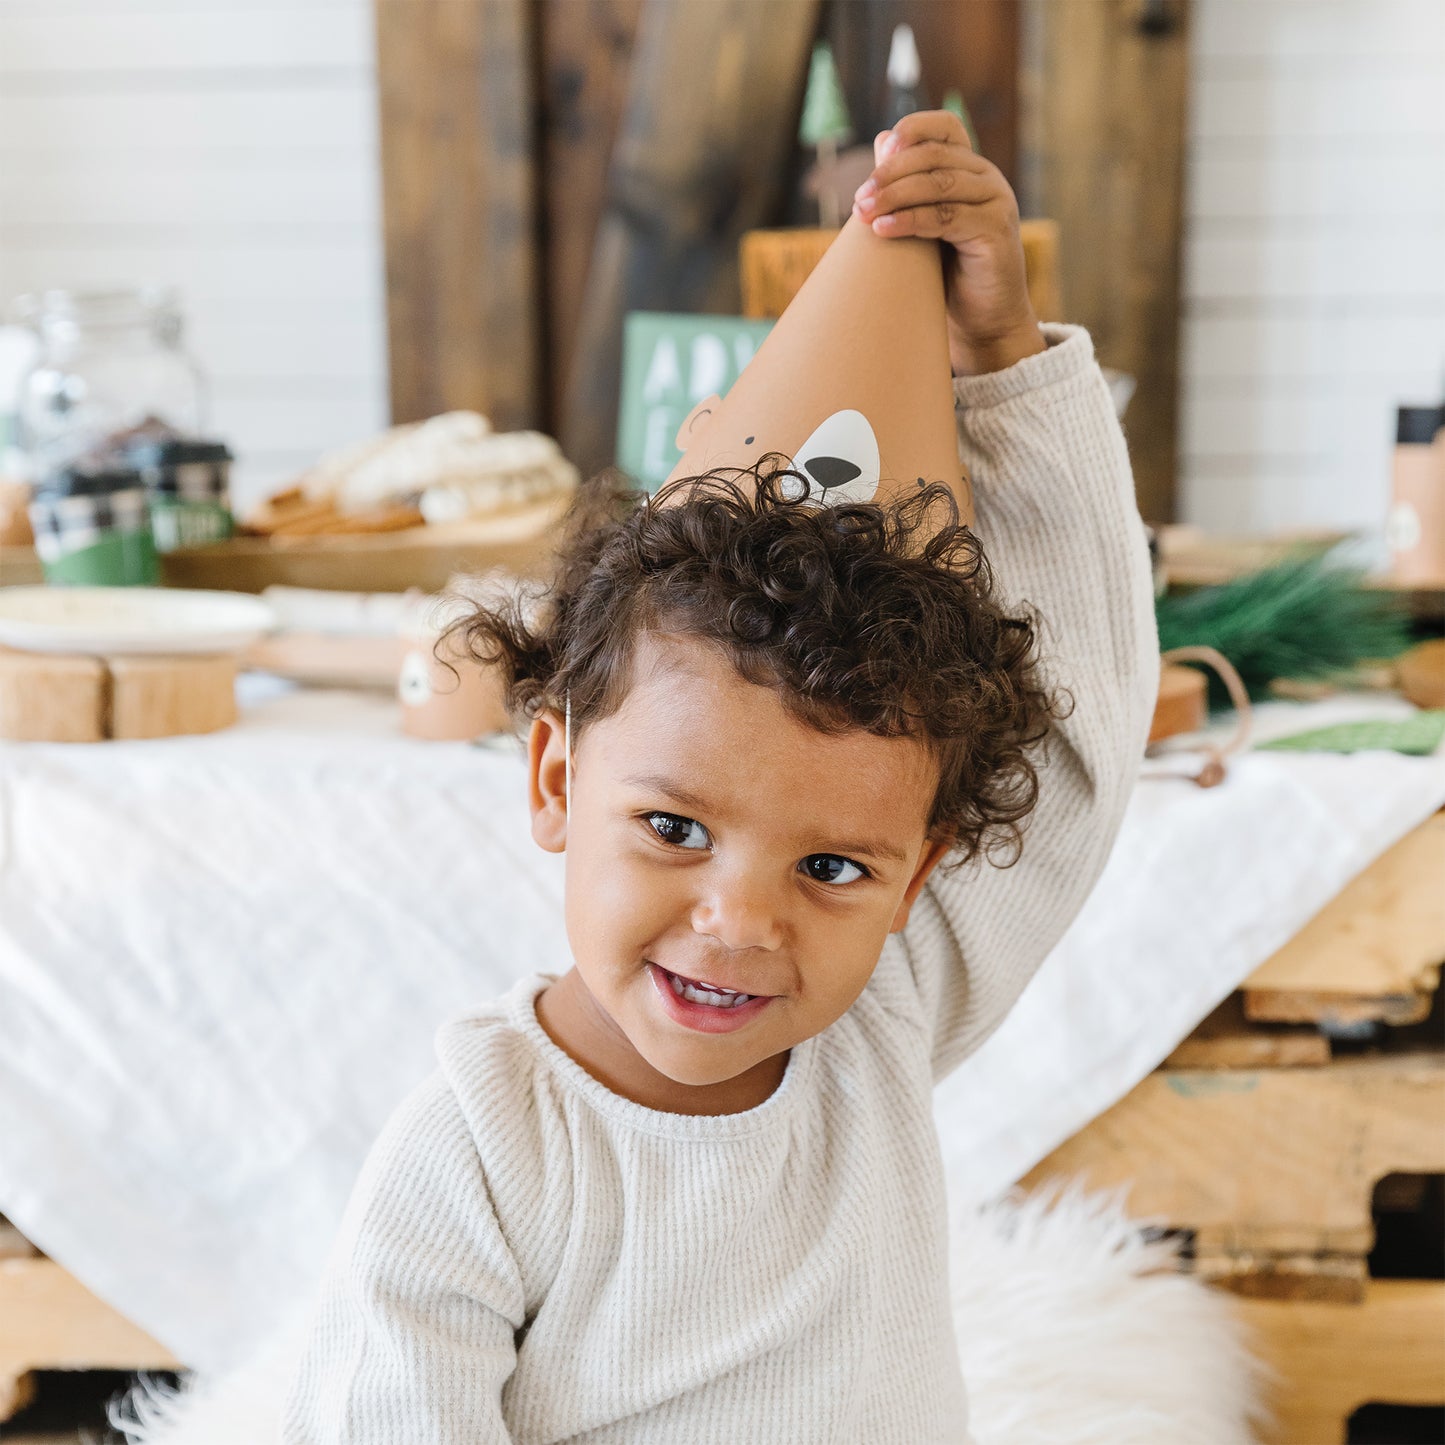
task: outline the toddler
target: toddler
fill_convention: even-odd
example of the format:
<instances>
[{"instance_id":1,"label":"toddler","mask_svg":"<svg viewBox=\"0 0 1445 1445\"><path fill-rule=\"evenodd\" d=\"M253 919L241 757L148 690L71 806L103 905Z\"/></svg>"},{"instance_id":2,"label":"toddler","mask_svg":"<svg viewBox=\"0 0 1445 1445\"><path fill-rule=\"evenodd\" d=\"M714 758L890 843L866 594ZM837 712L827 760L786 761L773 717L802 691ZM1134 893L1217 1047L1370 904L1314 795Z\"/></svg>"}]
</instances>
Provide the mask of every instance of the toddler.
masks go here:
<instances>
[{"instance_id":1,"label":"toddler","mask_svg":"<svg viewBox=\"0 0 1445 1445\"><path fill-rule=\"evenodd\" d=\"M916 1445L967 1440L965 1399L949 1312L944 1182L931 1109L932 1087L995 1027L1078 909L1102 867L1138 766L1152 706L1157 663L1146 555L1122 437L1085 333L1035 322L1027 302L1012 193L947 113L920 113L881 136L856 214L878 234L936 236L945 246L959 442L975 488L977 542L941 486L886 504L814 505L782 462L684 483L647 502L599 480L583 490L543 607L480 609L463 624L473 655L503 668L514 707L526 717L533 840L565 857L570 969L534 976L438 1034L439 1069L394 1115L366 1162L341 1231L283 1427L288 1443L365 1445L662 1445Z\"/></svg>"}]
</instances>

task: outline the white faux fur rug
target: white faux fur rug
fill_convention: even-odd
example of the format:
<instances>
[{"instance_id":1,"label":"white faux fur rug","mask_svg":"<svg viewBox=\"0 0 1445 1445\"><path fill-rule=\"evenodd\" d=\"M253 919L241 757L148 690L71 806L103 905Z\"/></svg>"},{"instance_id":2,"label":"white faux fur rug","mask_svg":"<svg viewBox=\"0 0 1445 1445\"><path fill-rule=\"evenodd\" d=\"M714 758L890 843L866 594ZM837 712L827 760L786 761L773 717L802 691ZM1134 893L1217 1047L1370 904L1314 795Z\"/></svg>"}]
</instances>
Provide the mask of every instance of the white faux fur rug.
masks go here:
<instances>
[{"instance_id":1,"label":"white faux fur rug","mask_svg":"<svg viewBox=\"0 0 1445 1445\"><path fill-rule=\"evenodd\" d=\"M954 1314L975 1445L1252 1445L1251 1419L1258 1416L1260 1375L1226 1299L1176 1270L1172 1245L1147 1240L1113 1197L1069 1191L954 1211L951 1277ZM112 1420L133 1445L275 1445L285 1391L302 1341L296 1328L279 1333L271 1349L248 1366L212 1380L193 1379L179 1394L143 1388L132 1392Z\"/></svg>"}]
</instances>

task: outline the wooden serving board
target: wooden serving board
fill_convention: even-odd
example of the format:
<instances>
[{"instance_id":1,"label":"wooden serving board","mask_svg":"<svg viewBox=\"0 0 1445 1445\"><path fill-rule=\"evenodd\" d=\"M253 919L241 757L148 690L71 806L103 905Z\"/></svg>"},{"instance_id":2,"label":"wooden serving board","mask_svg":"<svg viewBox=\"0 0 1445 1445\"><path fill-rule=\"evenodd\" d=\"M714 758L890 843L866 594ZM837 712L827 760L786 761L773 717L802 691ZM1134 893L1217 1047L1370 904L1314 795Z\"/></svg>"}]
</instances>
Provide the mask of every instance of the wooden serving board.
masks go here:
<instances>
[{"instance_id":1,"label":"wooden serving board","mask_svg":"<svg viewBox=\"0 0 1445 1445\"><path fill-rule=\"evenodd\" d=\"M361 592L401 592L412 588L441 593L454 575L501 569L520 576L536 576L549 565L557 537L557 527L573 498L571 491L486 517L442 525L426 525L388 533L323 535L297 538L236 537L220 543L166 553L159 560L164 585L257 593L272 585Z\"/></svg>"},{"instance_id":2,"label":"wooden serving board","mask_svg":"<svg viewBox=\"0 0 1445 1445\"><path fill-rule=\"evenodd\" d=\"M0 648L0 739L15 741L95 742L110 739L143 739L217 731L236 722L235 681L238 661L234 655L96 657L43 654Z\"/></svg>"}]
</instances>

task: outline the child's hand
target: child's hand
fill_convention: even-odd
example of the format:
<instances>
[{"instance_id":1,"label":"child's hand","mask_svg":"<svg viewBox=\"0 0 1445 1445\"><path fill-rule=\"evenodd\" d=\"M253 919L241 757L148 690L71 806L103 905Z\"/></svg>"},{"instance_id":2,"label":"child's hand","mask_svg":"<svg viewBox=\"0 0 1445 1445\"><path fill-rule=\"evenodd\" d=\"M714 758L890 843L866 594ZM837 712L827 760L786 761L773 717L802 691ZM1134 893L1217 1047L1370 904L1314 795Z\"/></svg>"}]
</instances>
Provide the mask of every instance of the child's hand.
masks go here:
<instances>
[{"instance_id":1,"label":"child's hand","mask_svg":"<svg viewBox=\"0 0 1445 1445\"><path fill-rule=\"evenodd\" d=\"M999 370L1046 348L1027 291L1016 198L998 168L973 151L961 119L946 110L909 114L875 139L875 170L855 194L855 211L880 237L915 236L940 239L951 249L946 274L951 362L957 376Z\"/></svg>"}]
</instances>

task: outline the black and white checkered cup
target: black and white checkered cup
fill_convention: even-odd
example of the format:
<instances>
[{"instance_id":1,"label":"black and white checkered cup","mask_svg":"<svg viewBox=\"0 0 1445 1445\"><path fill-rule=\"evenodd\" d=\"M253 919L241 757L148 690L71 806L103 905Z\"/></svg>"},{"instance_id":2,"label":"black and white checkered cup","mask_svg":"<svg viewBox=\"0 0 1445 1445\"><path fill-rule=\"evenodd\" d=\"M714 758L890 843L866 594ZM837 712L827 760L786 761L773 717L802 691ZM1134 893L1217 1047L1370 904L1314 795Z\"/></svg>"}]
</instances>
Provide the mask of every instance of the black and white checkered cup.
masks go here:
<instances>
[{"instance_id":1,"label":"black and white checkered cup","mask_svg":"<svg viewBox=\"0 0 1445 1445\"><path fill-rule=\"evenodd\" d=\"M48 582L88 585L153 585L159 575L151 528L147 494L140 473L133 468L111 467L91 469L72 467L54 473L36 488L29 509L36 549Z\"/></svg>"},{"instance_id":2,"label":"black and white checkered cup","mask_svg":"<svg viewBox=\"0 0 1445 1445\"><path fill-rule=\"evenodd\" d=\"M172 438L132 446L126 458L141 471L150 499L152 529L158 551L164 553L182 548L213 543L229 537L235 528L229 504L229 476L232 454L223 443L198 439Z\"/></svg>"}]
</instances>

